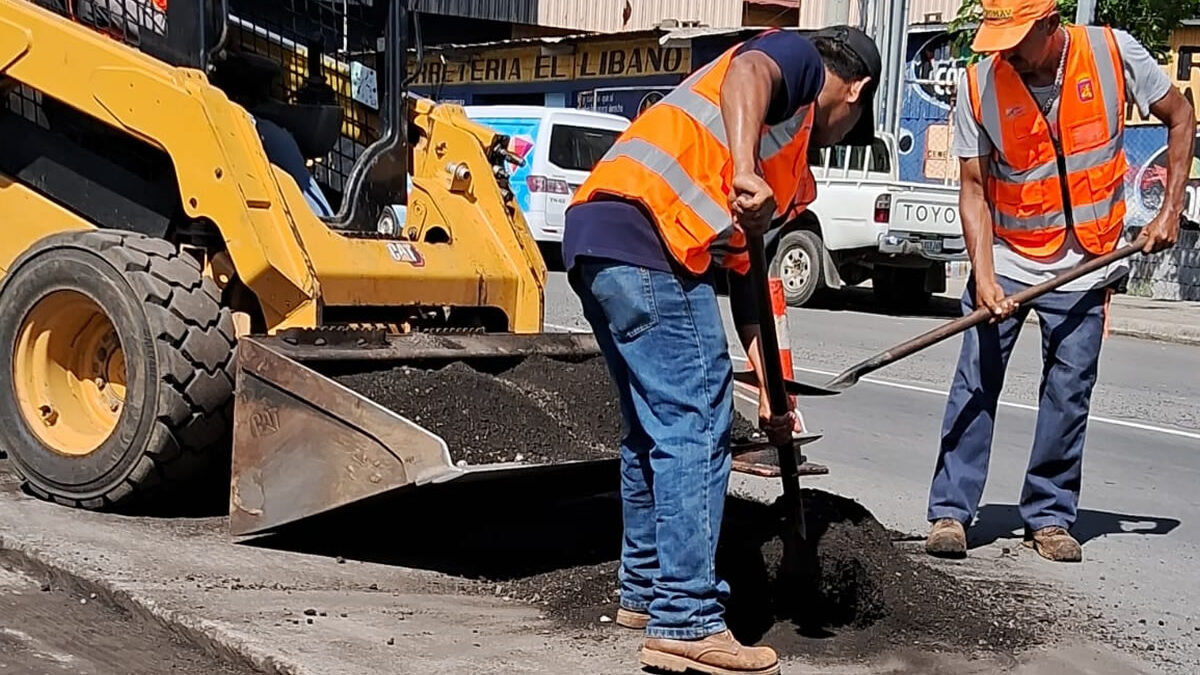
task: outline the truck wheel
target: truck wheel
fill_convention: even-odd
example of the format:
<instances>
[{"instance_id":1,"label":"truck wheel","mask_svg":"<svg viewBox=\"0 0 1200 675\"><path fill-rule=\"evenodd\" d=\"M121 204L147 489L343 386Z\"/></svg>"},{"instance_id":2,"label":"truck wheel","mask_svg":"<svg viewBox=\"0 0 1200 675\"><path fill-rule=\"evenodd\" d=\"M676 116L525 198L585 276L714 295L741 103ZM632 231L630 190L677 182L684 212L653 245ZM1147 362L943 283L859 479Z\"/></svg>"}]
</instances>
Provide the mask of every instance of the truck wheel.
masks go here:
<instances>
[{"instance_id":1,"label":"truck wheel","mask_svg":"<svg viewBox=\"0 0 1200 675\"><path fill-rule=\"evenodd\" d=\"M203 276L197 262L164 240L115 231L89 231L51 235L17 260L0 289L0 399L4 443L13 466L33 494L65 505L94 509L127 504L140 497L163 496L168 483L186 481L223 454L229 430L235 336L231 312L220 306L217 286Z\"/></svg>"},{"instance_id":2,"label":"truck wheel","mask_svg":"<svg viewBox=\"0 0 1200 675\"><path fill-rule=\"evenodd\" d=\"M873 295L880 304L890 307L905 309L920 309L927 306L932 295L925 287L926 270L922 268L908 268L876 266L872 275L872 287Z\"/></svg>"},{"instance_id":3,"label":"truck wheel","mask_svg":"<svg viewBox=\"0 0 1200 675\"><path fill-rule=\"evenodd\" d=\"M809 302L818 290L824 287L822 256L823 245L817 234L806 230L796 230L784 234L780 239L770 265L769 274L782 280L786 302L789 306L800 307Z\"/></svg>"}]
</instances>

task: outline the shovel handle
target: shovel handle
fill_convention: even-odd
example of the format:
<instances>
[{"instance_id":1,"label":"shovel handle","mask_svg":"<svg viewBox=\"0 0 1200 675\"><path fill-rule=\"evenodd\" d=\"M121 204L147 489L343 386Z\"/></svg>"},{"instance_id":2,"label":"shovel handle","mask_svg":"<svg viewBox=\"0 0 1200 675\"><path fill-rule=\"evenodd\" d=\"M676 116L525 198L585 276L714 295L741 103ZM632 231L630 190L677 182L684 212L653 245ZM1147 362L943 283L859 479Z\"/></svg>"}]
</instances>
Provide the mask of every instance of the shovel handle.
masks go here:
<instances>
[{"instance_id":1,"label":"shovel handle","mask_svg":"<svg viewBox=\"0 0 1200 675\"><path fill-rule=\"evenodd\" d=\"M857 364L839 374L826 385L832 388L849 386L865 375L987 321L993 316L987 307L980 307L969 314L947 323L891 348ZM1009 298L1019 304L1024 304L1067 283L1139 252L1146 243L1145 237L1139 237L1133 243L1087 261L1053 278L1015 293Z\"/></svg>"},{"instance_id":2,"label":"shovel handle","mask_svg":"<svg viewBox=\"0 0 1200 675\"><path fill-rule=\"evenodd\" d=\"M762 385L767 391L772 416L782 416L790 412L789 400L779 350L770 295L764 243L761 235L747 234L747 247L750 264L749 277L757 300L760 330L758 344L763 372L758 374ZM790 439L776 446L780 471L785 509L792 528L802 539L806 536L803 511L800 499L800 486L794 442Z\"/></svg>"}]
</instances>

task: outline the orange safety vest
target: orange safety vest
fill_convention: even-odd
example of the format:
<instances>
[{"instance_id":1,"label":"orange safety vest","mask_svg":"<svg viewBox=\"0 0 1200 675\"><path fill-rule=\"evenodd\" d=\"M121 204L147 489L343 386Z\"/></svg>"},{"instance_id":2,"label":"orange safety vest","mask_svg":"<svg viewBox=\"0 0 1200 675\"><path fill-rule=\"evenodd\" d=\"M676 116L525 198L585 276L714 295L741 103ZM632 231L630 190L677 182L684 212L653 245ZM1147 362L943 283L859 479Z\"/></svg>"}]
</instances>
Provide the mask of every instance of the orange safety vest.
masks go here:
<instances>
[{"instance_id":1,"label":"orange safety vest","mask_svg":"<svg viewBox=\"0 0 1200 675\"><path fill-rule=\"evenodd\" d=\"M614 143L573 196L571 206L588 201L601 193L639 201L653 216L663 241L677 261L695 274L703 274L714 263L745 275L749 267L744 233L733 225L729 202L733 166L720 105L720 89L739 44L734 46L714 61L694 73L660 101L641 114ZM761 175L774 192L777 218L796 213L815 199L816 185L806 159L814 111L810 104L785 121L762 129L759 151Z\"/></svg>"},{"instance_id":2,"label":"orange safety vest","mask_svg":"<svg viewBox=\"0 0 1200 675\"><path fill-rule=\"evenodd\" d=\"M1046 257L1058 251L1066 239L1067 228L1072 228L1080 244L1090 253L1103 254L1114 249L1120 237L1125 214L1124 179L1128 166L1123 150L1125 86L1123 65L1112 31L1104 26L1068 26L1069 43L1058 113L1059 141L1052 137L1049 124L1015 69L1006 61L993 55L966 70L973 114L993 142L986 192L991 210L995 234L1019 252L1030 257Z\"/></svg>"}]
</instances>

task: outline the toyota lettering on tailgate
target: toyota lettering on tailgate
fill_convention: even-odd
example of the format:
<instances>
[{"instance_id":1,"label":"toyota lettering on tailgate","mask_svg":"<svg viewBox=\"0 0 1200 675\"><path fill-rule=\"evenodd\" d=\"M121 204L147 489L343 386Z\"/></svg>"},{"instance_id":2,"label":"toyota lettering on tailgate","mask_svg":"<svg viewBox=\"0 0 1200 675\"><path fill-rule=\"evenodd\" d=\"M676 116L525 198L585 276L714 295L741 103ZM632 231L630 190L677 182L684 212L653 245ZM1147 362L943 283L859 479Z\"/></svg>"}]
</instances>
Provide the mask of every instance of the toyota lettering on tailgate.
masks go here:
<instances>
[{"instance_id":1,"label":"toyota lettering on tailgate","mask_svg":"<svg viewBox=\"0 0 1200 675\"><path fill-rule=\"evenodd\" d=\"M923 223L947 225L958 225L958 209L948 205L934 205L902 203L904 211L903 215L905 222L916 223Z\"/></svg>"}]
</instances>

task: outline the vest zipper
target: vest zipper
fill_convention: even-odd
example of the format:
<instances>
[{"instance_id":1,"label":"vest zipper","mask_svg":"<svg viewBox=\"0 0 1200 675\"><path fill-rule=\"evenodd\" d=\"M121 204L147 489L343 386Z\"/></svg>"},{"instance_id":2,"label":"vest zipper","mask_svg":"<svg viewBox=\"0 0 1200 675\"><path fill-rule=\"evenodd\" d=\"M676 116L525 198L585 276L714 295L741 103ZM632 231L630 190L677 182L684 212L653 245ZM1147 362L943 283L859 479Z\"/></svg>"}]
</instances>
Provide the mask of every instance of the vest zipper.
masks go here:
<instances>
[{"instance_id":1,"label":"vest zipper","mask_svg":"<svg viewBox=\"0 0 1200 675\"><path fill-rule=\"evenodd\" d=\"M1056 155L1056 160L1060 181L1060 189L1064 206L1064 211L1066 222L1066 227L1072 230L1074 226L1073 213L1073 208L1071 202L1067 174L1067 167L1064 153L1059 139L1051 132L1052 142Z\"/></svg>"}]
</instances>

